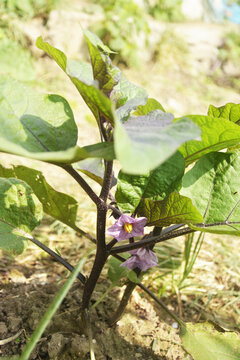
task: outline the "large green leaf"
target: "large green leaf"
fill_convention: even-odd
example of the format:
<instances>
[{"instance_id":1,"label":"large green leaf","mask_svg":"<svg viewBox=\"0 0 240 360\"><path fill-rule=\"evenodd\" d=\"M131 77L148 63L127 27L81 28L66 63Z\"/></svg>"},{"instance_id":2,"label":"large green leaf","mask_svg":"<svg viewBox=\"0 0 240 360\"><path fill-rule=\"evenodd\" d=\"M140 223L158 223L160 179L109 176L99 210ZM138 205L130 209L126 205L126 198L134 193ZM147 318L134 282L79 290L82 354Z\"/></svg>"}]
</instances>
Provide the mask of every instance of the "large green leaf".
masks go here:
<instances>
[{"instance_id":1,"label":"large green leaf","mask_svg":"<svg viewBox=\"0 0 240 360\"><path fill-rule=\"evenodd\" d=\"M231 154L227 153L219 153L215 152L206 155L198 161L192 169L187 172L183 178L181 194L192 199L193 203L202 215L204 219L204 224L192 227L198 230L209 232L240 235L240 193L239 189L240 167L240 158L238 153ZM214 226L209 224L217 224Z\"/></svg>"},{"instance_id":2,"label":"large green leaf","mask_svg":"<svg viewBox=\"0 0 240 360\"><path fill-rule=\"evenodd\" d=\"M98 157L110 160L114 158L113 144L109 143L91 145L81 148L76 145L77 139L77 127L75 123L72 111L67 101L59 95L44 95L36 93L28 87L14 80L2 80L0 83L0 151L14 154L45 161L57 163L70 163L91 157Z\"/></svg>"},{"instance_id":3,"label":"large green leaf","mask_svg":"<svg viewBox=\"0 0 240 360\"><path fill-rule=\"evenodd\" d=\"M240 338L239 334L232 332L220 332L216 330L212 324L206 322L197 324L187 323L181 327L181 331L180 336L181 337L183 346L188 353L192 356L194 360L240 360Z\"/></svg>"},{"instance_id":4,"label":"large green leaf","mask_svg":"<svg viewBox=\"0 0 240 360\"><path fill-rule=\"evenodd\" d=\"M96 35L86 30L84 33L85 37L88 47L91 60L94 78L98 81L99 87L107 96L111 92L114 86L119 82L120 78L120 70L112 65L109 55L110 51Z\"/></svg>"},{"instance_id":5,"label":"large green leaf","mask_svg":"<svg viewBox=\"0 0 240 360\"><path fill-rule=\"evenodd\" d=\"M145 174L161 164L174 154L181 144L200 135L200 130L191 120L184 118L172 124L173 114L165 113L160 110L156 110L149 113L146 116L130 117L127 122L123 124L117 119L114 135L116 156L123 168L123 171L130 174Z\"/></svg>"},{"instance_id":6,"label":"large green leaf","mask_svg":"<svg viewBox=\"0 0 240 360\"><path fill-rule=\"evenodd\" d=\"M41 172L24 166L12 166L11 168L7 168L1 165L0 166L0 177L9 178L16 178L25 181L32 189L42 204L44 212L56 219L59 220L75 229L76 227L76 219L78 207L78 202L72 197L66 194L59 192L55 190L50 186Z\"/></svg>"},{"instance_id":7,"label":"large green leaf","mask_svg":"<svg viewBox=\"0 0 240 360\"><path fill-rule=\"evenodd\" d=\"M192 203L191 199L181 195L176 192L173 192L167 196L164 200L160 201L154 201L150 199L144 199L139 206L138 210L138 214L147 217L148 221L147 225L152 226L167 226L172 224L176 224L185 223L185 224L192 223L199 223L203 220L202 216L196 208Z\"/></svg>"},{"instance_id":8,"label":"large green leaf","mask_svg":"<svg viewBox=\"0 0 240 360\"><path fill-rule=\"evenodd\" d=\"M134 115L139 116L146 115L150 112L154 110L160 109L159 110L165 111L163 107L158 101L153 98L148 98L147 103L144 105L140 105L134 113Z\"/></svg>"},{"instance_id":9,"label":"large green leaf","mask_svg":"<svg viewBox=\"0 0 240 360\"><path fill-rule=\"evenodd\" d=\"M208 113L209 116L217 118L222 118L226 119L235 123L238 123L240 119L240 104L228 103L225 105L220 107L216 107L212 105L209 106Z\"/></svg>"},{"instance_id":10,"label":"large green leaf","mask_svg":"<svg viewBox=\"0 0 240 360\"><path fill-rule=\"evenodd\" d=\"M26 150L21 146L15 144L5 139L0 136L0 151L7 153L19 155L25 157L39 160L53 163L58 164L69 164L89 158L103 158L107 160L113 160L115 157L115 155L113 147L113 143L99 143L83 147L76 146L63 151L49 152L31 152Z\"/></svg>"},{"instance_id":11,"label":"large green leaf","mask_svg":"<svg viewBox=\"0 0 240 360\"><path fill-rule=\"evenodd\" d=\"M68 60L65 54L61 51L53 47L48 43L43 41L42 36L37 39L36 45L54 59L56 62L69 77L78 90L81 95L88 106L93 113L98 122L100 121L100 116L103 116L113 124L114 124L114 116L111 101L97 88L98 84L93 80L91 80L91 74L88 72L90 71L88 65L81 63L82 62ZM88 68L87 75L85 73Z\"/></svg>"},{"instance_id":12,"label":"large green leaf","mask_svg":"<svg viewBox=\"0 0 240 360\"><path fill-rule=\"evenodd\" d=\"M175 190L179 190L181 184L181 180L184 174L185 164L183 157L179 152L177 152L162 164L150 172L146 175L131 175L120 171L118 178L116 197L117 204L123 212L134 212L142 199L147 198L154 200L163 200L167 195Z\"/></svg>"},{"instance_id":13,"label":"large green leaf","mask_svg":"<svg viewBox=\"0 0 240 360\"><path fill-rule=\"evenodd\" d=\"M56 95L44 95L36 93L30 88L14 80L0 81L0 137L20 146L30 152L45 152L65 150L76 145L77 139L77 128L72 111L68 103L63 97Z\"/></svg>"},{"instance_id":14,"label":"large green leaf","mask_svg":"<svg viewBox=\"0 0 240 360\"><path fill-rule=\"evenodd\" d=\"M37 226L38 226L42 217L42 206L30 187L24 182L20 180L12 178L8 179L0 178L0 248L16 254L20 253L24 250L26 238L30 236L29 233Z\"/></svg>"},{"instance_id":15,"label":"large green leaf","mask_svg":"<svg viewBox=\"0 0 240 360\"><path fill-rule=\"evenodd\" d=\"M222 118L221 119L209 116L197 115L189 115L188 118L190 118L195 124L199 126L202 131L202 137L201 141L191 140L182 145L179 149L185 159L187 165L197 160L206 154L214 151L218 151L229 147L234 146L240 143L240 129L237 125L232 122Z\"/></svg>"}]
</instances>

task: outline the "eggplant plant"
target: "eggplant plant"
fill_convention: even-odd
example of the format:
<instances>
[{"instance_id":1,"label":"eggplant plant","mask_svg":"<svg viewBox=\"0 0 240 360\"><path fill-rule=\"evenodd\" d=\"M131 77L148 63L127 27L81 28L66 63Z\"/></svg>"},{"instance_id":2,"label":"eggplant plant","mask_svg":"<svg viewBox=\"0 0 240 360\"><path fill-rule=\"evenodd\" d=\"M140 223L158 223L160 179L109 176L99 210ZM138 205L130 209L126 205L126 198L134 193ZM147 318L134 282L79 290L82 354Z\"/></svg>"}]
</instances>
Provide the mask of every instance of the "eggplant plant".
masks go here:
<instances>
[{"instance_id":1,"label":"eggplant plant","mask_svg":"<svg viewBox=\"0 0 240 360\"><path fill-rule=\"evenodd\" d=\"M83 322L88 318L91 297L101 273L109 258L116 259L110 264L115 270L108 273L111 281L123 271L129 278L121 301L114 314L109 314L109 324L113 325L119 320L135 287L139 286L172 316L181 325L183 344L195 359L200 359L194 344L202 337L198 328L198 335L194 336L194 330L166 308L164 304L141 283L141 275L150 268L159 266L154 249L155 244L198 231L219 234L240 235L240 193L239 189L240 163L239 149L240 141L240 105L229 103L221 107L209 106L208 115L191 115L178 118L166 111L158 100L149 97L144 89L129 82L119 69L111 64L111 51L97 36L88 31L83 31L92 63L68 59L65 54L39 37L36 45L57 63L74 85L94 116L99 130L100 139L98 143L82 146L76 144L81 126L77 127L72 110L66 99L56 94L45 95L34 92L30 87L11 79L0 80L0 151L6 153L46 162L64 169L87 194L96 207L96 235L89 234L82 230L77 222L78 201L73 197L55 190L47 181L40 171L22 165L7 167L0 165L0 248L13 254L21 254L29 240L41 248L72 272L75 268L62 257L33 236L32 232L40 223L44 213L63 223L96 245L96 253L92 268L87 277L81 273L75 274L83 286L82 306ZM202 359L215 359L213 347L207 346L200 355ZM98 183L101 188L99 195L92 189L83 173ZM115 163L118 170L117 186L113 188ZM106 228L106 218L111 215L114 220L112 226ZM235 357L239 359L240 347L234 345ZM236 334L230 334L228 352ZM209 333L210 338L214 331L206 328Z\"/></svg>"}]
</instances>

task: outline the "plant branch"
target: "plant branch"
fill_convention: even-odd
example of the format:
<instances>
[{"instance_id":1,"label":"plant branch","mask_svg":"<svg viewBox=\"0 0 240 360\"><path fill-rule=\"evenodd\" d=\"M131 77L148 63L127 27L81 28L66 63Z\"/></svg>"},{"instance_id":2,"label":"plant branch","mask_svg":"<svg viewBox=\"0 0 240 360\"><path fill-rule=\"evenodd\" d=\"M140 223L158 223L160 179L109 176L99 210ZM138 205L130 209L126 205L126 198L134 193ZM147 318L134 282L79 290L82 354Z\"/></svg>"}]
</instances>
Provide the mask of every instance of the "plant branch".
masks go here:
<instances>
[{"instance_id":1,"label":"plant branch","mask_svg":"<svg viewBox=\"0 0 240 360\"><path fill-rule=\"evenodd\" d=\"M101 204L102 201L101 200L88 184L76 170L70 165L65 165L61 167L70 174L78 183L88 195L91 199L97 206Z\"/></svg>"},{"instance_id":2,"label":"plant branch","mask_svg":"<svg viewBox=\"0 0 240 360\"><path fill-rule=\"evenodd\" d=\"M139 283L135 285L137 285L145 292L155 301L156 301L159 306L164 309L164 311L168 313L180 326L184 326L185 328L185 323L171 311L170 311L164 303L159 299L146 287L143 284Z\"/></svg>"},{"instance_id":3,"label":"plant branch","mask_svg":"<svg viewBox=\"0 0 240 360\"><path fill-rule=\"evenodd\" d=\"M137 284L133 282L129 281L125 289L124 293L122 297L119 305L116 311L112 317L109 321L109 326L111 327L117 323L121 318L124 312L130 298L132 293L135 288Z\"/></svg>"},{"instance_id":4,"label":"plant branch","mask_svg":"<svg viewBox=\"0 0 240 360\"><path fill-rule=\"evenodd\" d=\"M181 230L172 231L169 233L165 233L159 236L155 236L148 238L146 238L135 243L128 244L120 246L114 247L109 251L109 254L112 255L128 251L142 247L148 247L167 240L187 234L197 231L190 228L186 228Z\"/></svg>"},{"instance_id":5,"label":"plant branch","mask_svg":"<svg viewBox=\"0 0 240 360\"><path fill-rule=\"evenodd\" d=\"M92 236L81 229L77 226L73 227L73 228L76 232L78 236L83 236L90 240L91 242L96 243L96 241Z\"/></svg>"},{"instance_id":6,"label":"plant branch","mask_svg":"<svg viewBox=\"0 0 240 360\"><path fill-rule=\"evenodd\" d=\"M71 272L74 270L74 267L65 260L55 252L42 243L38 240L32 237L27 237L28 241L29 240L39 247L51 256L57 261L60 263ZM81 282L83 284L85 284L86 280L85 276L83 274L79 273L77 277Z\"/></svg>"},{"instance_id":7,"label":"plant branch","mask_svg":"<svg viewBox=\"0 0 240 360\"><path fill-rule=\"evenodd\" d=\"M113 211L113 213L117 215L119 218L122 214L122 212L120 210L113 206L109 204L108 207L109 209Z\"/></svg>"}]
</instances>

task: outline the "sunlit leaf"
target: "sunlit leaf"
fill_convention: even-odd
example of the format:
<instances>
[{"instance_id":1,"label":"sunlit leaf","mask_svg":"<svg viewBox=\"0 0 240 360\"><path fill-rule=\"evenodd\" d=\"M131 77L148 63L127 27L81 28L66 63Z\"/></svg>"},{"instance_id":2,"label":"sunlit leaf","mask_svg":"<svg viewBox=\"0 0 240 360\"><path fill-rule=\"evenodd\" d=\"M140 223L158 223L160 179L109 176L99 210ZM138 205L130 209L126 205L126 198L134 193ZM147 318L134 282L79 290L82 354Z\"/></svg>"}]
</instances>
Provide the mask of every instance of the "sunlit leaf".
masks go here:
<instances>
[{"instance_id":1,"label":"sunlit leaf","mask_svg":"<svg viewBox=\"0 0 240 360\"><path fill-rule=\"evenodd\" d=\"M119 82L120 78L120 70L112 65L110 60L109 53L111 53L110 49L106 46L103 43L97 36L89 31L85 30L84 33L85 37L88 47L91 60L94 78L98 81L99 87L107 96L118 82Z\"/></svg>"},{"instance_id":2,"label":"sunlit leaf","mask_svg":"<svg viewBox=\"0 0 240 360\"><path fill-rule=\"evenodd\" d=\"M127 80L127 79L122 73L119 83L116 85L111 93L110 97L113 102L116 103L116 107L118 108L123 105L127 102L132 103L129 101L133 100L136 104L138 101L138 105L147 103L147 93L144 89L139 86L134 84Z\"/></svg>"},{"instance_id":3,"label":"sunlit leaf","mask_svg":"<svg viewBox=\"0 0 240 360\"><path fill-rule=\"evenodd\" d=\"M204 155L211 152L234 146L240 143L240 130L239 126L228 120L221 118L221 119L209 116L197 115L189 115L188 118L192 120L195 124L199 126L202 131L202 137L201 141L195 140L191 140L182 145L179 149L185 159L187 165L199 159Z\"/></svg>"},{"instance_id":4,"label":"sunlit leaf","mask_svg":"<svg viewBox=\"0 0 240 360\"><path fill-rule=\"evenodd\" d=\"M216 107L212 105L209 106L208 113L209 116L217 118L222 118L226 119L235 123L238 123L240 119L240 104L228 103L225 105L220 107Z\"/></svg>"},{"instance_id":5,"label":"sunlit leaf","mask_svg":"<svg viewBox=\"0 0 240 360\"><path fill-rule=\"evenodd\" d=\"M173 224L177 224L186 223L184 224L193 223L199 223L203 220L202 216L196 208L192 203L191 199L181 195L176 192L174 192L169 195L162 201L154 201L150 199L144 199L139 206L138 210L138 214L147 218L148 220L147 225L152 226L167 226Z\"/></svg>"},{"instance_id":6,"label":"sunlit leaf","mask_svg":"<svg viewBox=\"0 0 240 360\"><path fill-rule=\"evenodd\" d=\"M220 332L216 330L212 324L206 322L204 323L196 323L198 324L187 323L181 327L181 331L180 335L184 349L192 356L194 360L240 360L240 338L239 334L232 332Z\"/></svg>"},{"instance_id":7,"label":"sunlit leaf","mask_svg":"<svg viewBox=\"0 0 240 360\"><path fill-rule=\"evenodd\" d=\"M134 115L139 116L146 115L150 112L154 110L161 110L165 112L164 108L163 107L158 101L153 98L148 98L147 103L144 105L140 105L134 113Z\"/></svg>"},{"instance_id":8,"label":"sunlit leaf","mask_svg":"<svg viewBox=\"0 0 240 360\"><path fill-rule=\"evenodd\" d=\"M32 189L39 200L42 204L44 212L49 215L58 220L74 228L76 227L76 221L78 206L78 202L72 197L66 194L57 191L50 186L43 175L40 171L29 168L25 166L12 166L10 169L0 165L0 177L9 178L14 178L22 180L26 182Z\"/></svg>"},{"instance_id":9,"label":"sunlit leaf","mask_svg":"<svg viewBox=\"0 0 240 360\"><path fill-rule=\"evenodd\" d=\"M20 180L12 178L8 179L0 178L0 248L1 248L14 254L19 254L24 250L26 243L26 238L30 236L29 233L37 226L38 226L42 218L42 206L30 187L24 182Z\"/></svg>"},{"instance_id":10,"label":"sunlit leaf","mask_svg":"<svg viewBox=\"0 0 240 360\"><path fill-rule=\"evenodd\" d=\"M62 97L58 95L43 95L35 92L30 88L14 80L0 81L0 137L20 146L30 152L45 152L65 150L76 145L77 139L77 128L72 111L67 101Z\"/></svg>"},{"instance_id":11,"label":"sunlit leaf","mask_svg":"<svg viewBox=\"0 0 240 360\"><path fill-rule=\"evenodd\" d=\"M0 151L45 161L56 163L70 163L91 157L100 157L109 160L114 158L113 144L95 144L81 148L76 145L78 134L77 128L72 111L68 103L63 97L56 95L44 95L36 93L30 88L14 80L2 80L0 83Z\"/></svg>"},{"instance_id":12,"label":"sunlit leaf","mask_svg":"<svg viewBox=\"0 0 240 360\"><path fill-rule=\"evenodd\" d=\"M181 144L200 135L200 130L191 120L184 118L176 122L172 123L173 115L169 113L165 113L160 110L155 110L144 116L140 116L136 117L130 116L127 122L123 124L117 119L114 135L116 156L123 168L123 171L130 174L145 174L161 164L174 154Z\"/></svg>"},{"instance_id":13,"label":"sunlit leaf","mask_svg":"<svg viewBox=\"0 0 240 360\"><path fill-rule=\"evenodd\" d=\"M196 226L190 225L190 226L199 230L208 232L229 234L236 235L240 235L240 193L239 189L240 167L240 158L238 153L231 154L227 153L218 153L214 152L206 155L198 161L192 169L187 172L183 178L181 194L192 199L193 203L204 218L204 224Z\"/></svg>"},{"instance_id":14,"label":"sunlit leaf","mask_svg":"<svg viewBox=\"0 0 240 360\"><path fill-rule=\"evenodd\" d=\"M90 109L99 123L101 114L111 123L114 124L114 116L111 101L97 88L98 84L94 80L90 81L92 76L88 73L86 78L85 72L88 65L82 63L78 61L73 62L73 61L67 59L66 55L61 51L55 48L48 43L43 41L42 36L37 39L36 45L54 59L56 62L69 77L76 87L86 103Z\"/></svg>"},{"instance_id":15,"label":"sunlit leaf","mask_svg":"<svg viewBox=\"0 0 240 360\"><path fill-rule=\"evenodd\" d=\"M83 173L96 182L101 185L103 184L104 172L105 171L104 164L102 160L103 159L93 159L89 158L89 159L84 160L75 164L74 163L74 168ZM112 180L111 187L116 185L117 181L113 174L112 176Z\"/></svg>"},{"instance_id":16,"label":"sunlit leaf","mask_svg":"<svg viewBox=\"0 0 240 360\"><path fill-rule=\"evenodd\" d=\"M125 122L128 118L131 112L140 106L145 104L147 99L145 97L141 98L140 97L136 97L127 101L126 102L125 104L119 107L116 111L116 116L121 122Z\"/></svg>"},{"instance_id":17,"label":"sunlit leaf","mask_svg":"<svg viewBox=\"0 0 240 360\"><path fill-rule=\"evenodd\" d=\"M116 197L117 204L123 212L134 212L142 199L147 198L154 200L163 200L167 195L175 190L180 190L181 180L184 173L185 165L184 159L180 153L177 152L162 164L150 172L146 175L131 175L120 171L118 178Z\"/></svg>"}]
</instances>

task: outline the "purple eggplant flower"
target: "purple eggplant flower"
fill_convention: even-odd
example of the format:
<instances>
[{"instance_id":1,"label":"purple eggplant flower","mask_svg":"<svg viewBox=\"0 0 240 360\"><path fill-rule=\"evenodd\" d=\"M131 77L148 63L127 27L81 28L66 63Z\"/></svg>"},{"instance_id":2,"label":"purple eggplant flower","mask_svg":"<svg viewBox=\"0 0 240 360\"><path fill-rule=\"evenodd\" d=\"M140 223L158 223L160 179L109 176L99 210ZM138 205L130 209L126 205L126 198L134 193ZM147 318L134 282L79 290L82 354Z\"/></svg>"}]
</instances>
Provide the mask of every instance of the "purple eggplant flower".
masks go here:
<instances>
[{"instance_id":1,"label":"purple eggplant flower","mask_svg":"<svg viewBox=\"0 0 240 360\"><path fill-rule=\"evenodd\" d=\"M141 248L133 250L128 252L133 255L120 265L121 266L125 266L129 268L130 269L140 268L142 271L146 271L147 269L158 265L158 260L154 252L145 248Z\"/></svg>"},{"instance_id":2,"label":"purple eggplant flower","mask_svg":"<svg viewBox=\"0 0 240 360\"><path fill-rule=\"evenodd\" d=\"M125 214L124 214L119 217L119 219L107 230L107 234L113 237L117 240L119 241L123 240L128 239L135 236L140 236L144 235L144 226L145 226L147 222L147 218L143 217L136 218L136 219L129 216Z\"/></svg>"}]
</instances>

